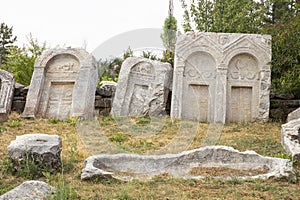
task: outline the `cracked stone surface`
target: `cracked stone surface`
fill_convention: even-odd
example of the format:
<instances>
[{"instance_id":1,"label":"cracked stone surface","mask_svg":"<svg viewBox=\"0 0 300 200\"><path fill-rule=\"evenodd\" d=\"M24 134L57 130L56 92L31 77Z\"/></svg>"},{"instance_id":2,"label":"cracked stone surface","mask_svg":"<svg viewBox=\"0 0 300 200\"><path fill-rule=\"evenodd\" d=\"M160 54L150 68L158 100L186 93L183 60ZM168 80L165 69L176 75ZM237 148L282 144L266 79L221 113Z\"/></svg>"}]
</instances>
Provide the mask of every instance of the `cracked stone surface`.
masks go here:
<instances>
[{"instance_id":1,"label":"cracked stone surface","mask_svg":"<svg viewBox=\"0 0 300 200\"><path fill-rule=\"evenodd\" d=\"M81 178L83 180L88 180L98 178L109 178L129 181L134 179L143 180L148 180L159 175L167 175L175 178L196 179L200 179L206 176L203 172L203 169L209 170L214 169L225 170L233 172L230 174L216 175L215 178L229 179L233 178L244 179L250 178L257 179L282 178L283 177L293 180L297 179L290 160L278 158L266 157L260 155L253 151L239 152L231 147L223 146L208 146L201 148L184 152L177 154L155 155L119 154L107 155L97 155L89 157L85 161L85 167L82 171ZM240 176L234 173L241 172L248 172Z\"/></svg>"}]
</instances>

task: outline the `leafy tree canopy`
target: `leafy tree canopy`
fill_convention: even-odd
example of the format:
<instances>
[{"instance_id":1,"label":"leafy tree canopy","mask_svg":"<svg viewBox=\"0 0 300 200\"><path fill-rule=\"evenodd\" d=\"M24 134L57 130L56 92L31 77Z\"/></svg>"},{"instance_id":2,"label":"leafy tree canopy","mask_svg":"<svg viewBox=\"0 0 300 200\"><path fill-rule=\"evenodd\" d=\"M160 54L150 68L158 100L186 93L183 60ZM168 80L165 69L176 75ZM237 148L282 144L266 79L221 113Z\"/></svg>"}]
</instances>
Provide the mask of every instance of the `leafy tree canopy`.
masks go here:
<instances>
[{"instance_id":1,"label":"leafy tree canopy","mask_svg":"<svg viewBox=\"0 0 300 200\"><path fill-rule=\"evenodd\" d=\"M42 54L42 52L46 49L46 45L45 41L41 46L38 42L37 39L34 39L31 34L28 39L28 44L25 46L21 48L16 46L11 46L7 49L8 51L8 55L6 59L6 63L1 66L1 68L14 74L16 81L26 86L30 84L31 78L33 73L35 60L38 59L36 58Z\"/></svg>"}]
</instances>

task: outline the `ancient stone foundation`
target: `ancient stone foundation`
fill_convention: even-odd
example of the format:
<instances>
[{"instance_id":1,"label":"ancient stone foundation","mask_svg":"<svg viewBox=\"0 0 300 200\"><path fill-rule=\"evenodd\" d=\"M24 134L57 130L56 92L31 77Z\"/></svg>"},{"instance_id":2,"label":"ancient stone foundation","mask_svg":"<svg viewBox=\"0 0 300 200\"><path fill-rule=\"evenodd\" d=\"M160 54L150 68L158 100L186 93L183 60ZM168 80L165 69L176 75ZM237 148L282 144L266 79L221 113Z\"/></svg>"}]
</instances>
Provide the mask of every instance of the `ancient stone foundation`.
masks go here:
<instances>
[{"instance_id":1,"label":"ancient stone foundation","mask_svg":"<svg viewBox=\"0 0 300 200\"><path fill-rule=\"evenodd\" d=\"M207 122L238 122L261 121L267 121L269 116L269 98L271 79L270 80L271 42L271 37L267 35L243 34L215 33L187 33L178 38L176 46L172 96L171 117L180 119Z\"/></svg>"}]
</instances>

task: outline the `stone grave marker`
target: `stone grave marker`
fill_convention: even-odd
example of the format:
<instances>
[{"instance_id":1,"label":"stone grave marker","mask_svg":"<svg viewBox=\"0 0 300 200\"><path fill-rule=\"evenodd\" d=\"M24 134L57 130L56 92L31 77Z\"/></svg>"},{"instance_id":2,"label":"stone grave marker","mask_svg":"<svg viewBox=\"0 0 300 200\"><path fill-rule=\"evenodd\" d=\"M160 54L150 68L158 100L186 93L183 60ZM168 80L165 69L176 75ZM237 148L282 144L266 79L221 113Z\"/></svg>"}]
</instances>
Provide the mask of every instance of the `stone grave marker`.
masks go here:
<instances>
[{"instance_id":1,"label":"stone grave marker","mask_svg":"<svg viewBox=\"0 0 300 200\"><path fill-rule=\"evenodd\" d=\"M82 49L69 48L65 49L56 49L50 50L42 54L37 60L34 67L34 71L27 97L25 108L23 113L23 117L30 118L41 117L63 119L69 118L70 116L77 117L89 118L93 116L94 110L95 93L98 76L98 73L95 60L92 55Z\"/></svg>"},{"instance_id":2,"label":"stone grave marker","mask_svg":"<svg viewBox=\"0 0 300 200\"><path fill-rule=\"evenodd\" d=\"M12 74L0 69L0 122L2 122L6 120L11 110L11 108L13 97L15 82L15 80Z\"/></svg>"},{"instance_id":3,"label":"stone grave marker","mask_svg":"<svg viewBox=\"0 0 300 200\"><path fill-rule=\"evenodd\" d=\"M139 58L133 57L125 60L121 68L120 74L118 80L116 91L112 109L111 114L115 116L157 116L165 112L166 103L171 83L172 69L170 64L151 60L144 58Z\"/></svg>"},{"instance_id":4,"label":"stone grave marker","mask_svg":"<svg viewBox=\"0 0 300 200\"><path fill-rule=\"evenodd\" d=\"M269 98L271 79L270 65L271 57L271 39L270 35L218 33L187 33L178 38L176 46L174 74L172 96L171 117L173 118L206 122L236 122L267 121L269 114Z\"/></svg>"}]
</instances>

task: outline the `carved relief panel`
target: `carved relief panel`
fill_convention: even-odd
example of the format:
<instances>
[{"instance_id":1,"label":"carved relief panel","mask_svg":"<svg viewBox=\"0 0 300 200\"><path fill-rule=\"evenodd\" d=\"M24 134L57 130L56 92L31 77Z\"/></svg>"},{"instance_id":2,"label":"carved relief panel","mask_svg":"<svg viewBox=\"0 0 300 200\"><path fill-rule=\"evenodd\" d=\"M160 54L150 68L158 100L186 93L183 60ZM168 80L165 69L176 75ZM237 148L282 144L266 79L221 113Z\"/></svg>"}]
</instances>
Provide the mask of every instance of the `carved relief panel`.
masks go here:
<instances>
[{"instance_id":1,"label":"carved relief panel","mask_svg":"<svg viewBox=\"0 0 300 200\"><path fill-rule=\"evenodd\" d=\"M10 74L10 73L0 69L0 122L7 120L7 118L11 110L11 107L13 98L13 94L15 82L15 80L12 74Z\"/></svg>"},{"instance_id":2,"label":"carved relief panel","mask_svg":"<svg viewBox=\"0 0 300 200\"><path fill-rule=\"evenodd\" d=\"M183 95L182 99L184 112L182 114L182 118L197 121L206 122L210 121L213 117L213 113L214 107L213 108L214 101L213 97L214 93L215 79L215 74L216 64L213 58L210 54L203 52L196 52L187 58L183 78Z\"/></svg>"},{"instance_id":3,"label":"carved relief panel","mask_svg":"<svg viewBox=\"0 0 300 200\"><path fill-rule=\"evenodd\" d=\"M173 84L171 114L172 118L221 123L230 122L267 121L269 113L269 98L271 79L270 65L271 57L271 36L267 35L250 34L230 33L194 32L189 32L181 35L177 38L173 79Z\"/></svg>"},{"instance_id":4,"label":"carved relief panel","mask_svg":"<svg viewBox=\"0 0 300 200\"><path fill-rule=\"evenodd\" d=\"M157 116L164 112L171 81L171 68L170 64L166 63L162 63L157 61L153 61L145 58L137 58L133 57L125 60L121 67L121 71L119 75L117 87L112 109L111 113L115 116L143 116L148 115L153 116Z\"/></svg>"},{"instance_id":5,"label":"carved relief panel","mask_svg":"<svg viewBox=\"0 0 300 200\"><path fill-rule=\"evenodd\" d=\"M60 119L64 119L70 117L70 112L72 100L74 84L78 77L79 71L79 61L74 56L66 54L62 54L54 57L47 63L46 70L46 76L44 85L44 89L42 94L39 109L37 114L43 117L48 117Z\"/></svg>"},{"instance_id":6,"label":"carved relief panel","mask_svg":"<svg viewBox=\"0 0 300 200\"><path fill-rule=\"evenodd\" d=\"M232 58L229 64L228 70L227 97L227 110L226 121L231 122L245 122L254 121L257 113L256 109L258 106L259 82L260 76L259 71L258 64L256 60L252 55L243 53L244 54L239 54Z\"/></svg>"},{"instance_id":7,"label":"carved relief panel","mask_svg":"<svg viewBox=\"0 0 300 200\"><path fill-rule=\"evenodd\" d=\"M76 116L84 118L89 118L93 116L94 112L95 91L98 78L98 71L96 66L96 62L92 55L82 49L76 49L68 48L66 49L55 49L44 52L37 60L34 67L34 71L28 93L25 108L23 113L23 117L31 118L40 117L48 117L60 119L64 119L72 116Z\"/></svg>"},{"instance_id":8,"label":"carved relief panel","mask_svg":"<svg viewBox=\"0 0 300 200\"><path fill-rule=\"evenodd\" d=\"M74 82L69 82L71 83L65 82L52 82L51 84L49 98L48 104L46 112L46 117L53 118L61 119L65 119L69 117L72 103L72 99L74 86Z\"/></svg>"}]
</instances>

